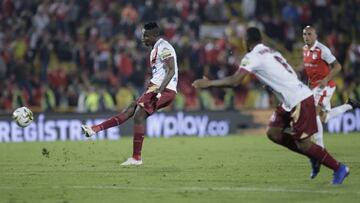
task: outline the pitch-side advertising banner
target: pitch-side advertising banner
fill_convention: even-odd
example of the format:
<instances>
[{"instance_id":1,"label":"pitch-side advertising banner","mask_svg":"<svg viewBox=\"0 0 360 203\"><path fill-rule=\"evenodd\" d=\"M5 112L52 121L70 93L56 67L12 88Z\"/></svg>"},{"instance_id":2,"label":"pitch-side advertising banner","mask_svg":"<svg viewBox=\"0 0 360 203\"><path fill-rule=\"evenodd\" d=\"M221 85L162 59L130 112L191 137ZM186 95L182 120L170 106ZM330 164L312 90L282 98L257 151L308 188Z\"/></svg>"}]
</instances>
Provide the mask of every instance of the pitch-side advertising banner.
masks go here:
<instances>
[{"instance_id":1,"label":"pitch-side advertising banner","mask_svg":"<svg viewBox=\"0 0 360 203\"><path fill-rule=\"evenodd\" d=\"M253 126L253 121L252 116L244 115L238 112L233 111L225 112L176 112L156 113L147 119L147 128L146 136L151 137L193 136L198 136L202 137L209 136L224 136L236 132L237 126L242 125ZM88 139L81 134L81 124L92 125L97 124L115 115L111 113L81 114L75 113L49 113L47 114L36 114L34 122L26 128L18 127L15 122L11 120L11 115L0 115L0 142L23 142L69 140L76 141ZM110 140L117 140L124 136L132 135L133 124L132 119L119 126L111 128L98 133L90 139L99 140L107 139Z\"/></svg>"},{"instance_id":2,"label":"pitch-side advertising banner","mask_svg":"<svg viewBox=\"0 0 360 203\"><path fill-rule=\"evenodd\" d=\"M327 128L328 132L333 133L345 133L356 132L360 132L360 109L355 109L357 110L350 111L340 115L328 121L327 126Z\"/></svg>"},{"instance_id":3,"label":"pitch-side advertising banner","mask_svg":"<svg viewBox=\"0 0 360 203\"><path fill-rule=\"evenodd\" d=\"M268 119L264 118L260 122L258 113L243 113L235 111L213 111L211 112L172 112L156 113L147 119L146 134L147 137L165 137L167 138L175 136L197 136L201 137L214 136L224 136L231 134L242 132L247 129L265 129ZM65 140L77 141L89 139L84 137L81 132L81 125L84 124L90 125L97 124L117 114L111 113L81 114L77 113L47 113L45 114L35 114L35 120L31 125L25 128L18 127L12 119L10 114L4 114L0 115L0 142L27 142L42 141L46 142L57 141L67 141ZM356 109L345 113L328 121L326 125L327 131L331 133L341 133L360 132L360 109ZM132 136L133 122L130 120L118 127L114 127L98 133L90 139L97 140L118 140L123 136Z\"/></svg>"}]
</instances>

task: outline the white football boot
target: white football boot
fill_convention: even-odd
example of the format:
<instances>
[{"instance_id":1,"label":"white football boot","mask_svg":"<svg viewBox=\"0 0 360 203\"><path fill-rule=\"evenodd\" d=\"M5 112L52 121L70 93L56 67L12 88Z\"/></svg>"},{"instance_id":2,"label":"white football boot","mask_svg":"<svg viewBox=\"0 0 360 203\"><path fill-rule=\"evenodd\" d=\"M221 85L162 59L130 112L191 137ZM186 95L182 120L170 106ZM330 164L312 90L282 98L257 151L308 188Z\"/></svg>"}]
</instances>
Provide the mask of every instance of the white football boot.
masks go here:
<instances>
[{"instance_id":1,"label":"white football boot","mask_svg":"<svg viewBox=\"0 0 360 203\"><path fill-rule=\"evenodd\" d=\"M143 161L141 160L137 160L131 157L127 159L128 160L124 162L120 165L123 166L138 166L143 164Z\"/></svg>"},{"instance_id":2,"label":"white football boot","mask_svg":"<svg viewBox=\"0 0 360 203\"><path fill-rule=\"evenodd\" d=\"M96 132L89 126L83 125L81 126L82 132L86 137L90 137L96 134Z\"/></svg>"}]
</instances>

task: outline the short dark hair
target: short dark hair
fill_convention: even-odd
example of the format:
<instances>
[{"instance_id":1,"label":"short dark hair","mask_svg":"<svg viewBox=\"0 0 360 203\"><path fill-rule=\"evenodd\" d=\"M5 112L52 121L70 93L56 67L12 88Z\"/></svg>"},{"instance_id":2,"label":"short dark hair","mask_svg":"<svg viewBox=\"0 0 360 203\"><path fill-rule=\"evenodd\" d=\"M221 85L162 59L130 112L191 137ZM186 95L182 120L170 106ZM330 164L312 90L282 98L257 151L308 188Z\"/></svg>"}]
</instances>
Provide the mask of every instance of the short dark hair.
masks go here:
<instances>
[{"instance_id":1,"label":"short dark hair","mask_svg":"<svg viewBox=\"0 0 360 203\"><path fill-rule=\"evenodd\" d=\"M150 23L146 23L144 26L144 29L147 30L159 29L159 27L156 22L148 22Z\"/></svg>"},{"instance_id":2,"label":"short dark hair","mask_svg":"<svg viewBox=\"0 0 360 203\"><path fill-rule=\"evenodd\" d=\"M150 22L145 24L144 25L144 30L149 31L151 31L152 35L156 37L160 36L160 29L157 23L155 22Z\"/></svg>"},{"instance_id":3,"label":"short dark hair","mask_svg":"<svg viewBox=\"0 0 360 203\"><path fill-rule=\"evenodd\" d=\"M262 40L261 34L259 29L255 27L250 27L249 29L248 27L246 34L247 32L247 38L248 42L256 44L254 43L260 43Z\"/></svg>"}]
</instances>

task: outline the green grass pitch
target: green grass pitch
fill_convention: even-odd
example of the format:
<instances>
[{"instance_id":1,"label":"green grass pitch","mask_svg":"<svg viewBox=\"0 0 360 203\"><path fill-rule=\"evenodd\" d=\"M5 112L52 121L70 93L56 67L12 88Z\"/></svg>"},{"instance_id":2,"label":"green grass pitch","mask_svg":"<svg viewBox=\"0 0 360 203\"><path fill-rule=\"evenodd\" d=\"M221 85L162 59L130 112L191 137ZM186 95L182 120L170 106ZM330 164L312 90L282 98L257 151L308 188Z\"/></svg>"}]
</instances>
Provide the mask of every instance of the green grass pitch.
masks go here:
<instances>
[{"instance_id":1,"label":"green grass pitch","mask_svg":"<svg viewBox=\"0 0 360 203\"><path fill-rule=\"evenodd\" d=\"M325 135L325 142L329 151L338 159L346 163L350 166L351 173L342 186L331 186L332 172L324 166L316 180L309 180L310 167L307 159L270 142L265 136L252 136L236 135L224 137L211 137L207 138L189 137L179 137L167 139L145 139L143 154L144 165L139 167L121 168L120 163L130 156L132 149L132 141L129 136L118 141L100 141L36 143L0 143L0 202L16 203L35 202L58 202L62 203L79 202L93 203L104 202L164 202L168 203L183 202L205 203L220 202L314 202L318 203L341 202L359 202L360 194L360 134L337 135Z\"/></svg>"}]
</instances>

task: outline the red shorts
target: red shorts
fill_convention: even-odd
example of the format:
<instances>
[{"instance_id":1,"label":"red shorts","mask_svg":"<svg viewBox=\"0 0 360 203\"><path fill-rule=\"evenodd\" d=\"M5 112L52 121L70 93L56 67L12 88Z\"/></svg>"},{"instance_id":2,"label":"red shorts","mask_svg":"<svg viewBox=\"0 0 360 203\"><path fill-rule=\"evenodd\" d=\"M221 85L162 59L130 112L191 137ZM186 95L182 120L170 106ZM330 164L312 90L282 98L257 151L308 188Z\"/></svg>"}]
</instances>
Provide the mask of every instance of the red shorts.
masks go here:
<instances>
[{"instance_id":1,"label":"red shorts","mask_svg":"<svg viewBox=\"0 0 360 203\"><path fill-rule=\"evenodd\" d=\"M292 128L292 134L294 138L299 140L304 139L312 135L317 132L316 113L316 109L314 100L314 96L310 96L297 105L289 112L285 111L281 106L278 106L271 118L269 125L271 127L278 127L283 129L288 128Z\"/></svg>"},{"instance_id":2,"label":"red shorts","mask_svg":"<svg viewBox=\"0 0 360 203\"><path fill-rule=\"evenodd\" d=\"M140 106L150 115L156 111L169 105L170 105L175 98L176 94L176 92L172 90L168 89L163 90L160 97L159 98L155 97L158 95L153 92L148 92L149 88L155 84L150 84L147 88L147 89L143 95L137 99L136 103Z\"/></svg>"}]
</instances>

